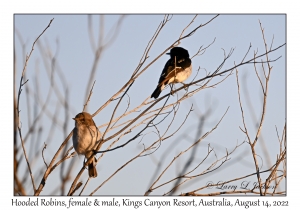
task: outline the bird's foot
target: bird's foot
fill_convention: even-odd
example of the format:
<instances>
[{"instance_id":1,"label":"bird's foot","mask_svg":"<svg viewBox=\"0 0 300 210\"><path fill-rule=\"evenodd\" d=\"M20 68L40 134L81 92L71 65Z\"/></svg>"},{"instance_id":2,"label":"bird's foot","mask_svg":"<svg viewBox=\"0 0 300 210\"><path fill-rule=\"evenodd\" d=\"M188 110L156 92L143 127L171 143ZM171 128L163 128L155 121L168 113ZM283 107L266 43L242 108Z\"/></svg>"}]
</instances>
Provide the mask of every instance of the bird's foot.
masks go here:
<instances>
[{"instance_id":1,"label":"bird's foot","mask_svg":"<svg viewBox=\"0 0 300 210\"><path fill-rule=\"evenodd\" d=\"M85 159L84 157L83 163L83 167L84 166L86 170L87 168L85 166L85 162L86 164Z\"/></svg>"},{"instance_id":2,"label":"bird's foot","mask_svg":"<svg viewBox=\"0 0 300 210\"><path fill-rule=\"evenodd\" d=\"M173 96L175 92L174 90L171 90L171 95Z\"/></svg>"},{"instance_id":3,"label":"bird's foot","mask_svg":"<svg viewBox=\"0 0 300 210\"><path fill-rule=\"evenodd\" d=\"M188 87L188 85L184 83L182 83L185 90L187 91Z\"/></svg>"}]
</instances>

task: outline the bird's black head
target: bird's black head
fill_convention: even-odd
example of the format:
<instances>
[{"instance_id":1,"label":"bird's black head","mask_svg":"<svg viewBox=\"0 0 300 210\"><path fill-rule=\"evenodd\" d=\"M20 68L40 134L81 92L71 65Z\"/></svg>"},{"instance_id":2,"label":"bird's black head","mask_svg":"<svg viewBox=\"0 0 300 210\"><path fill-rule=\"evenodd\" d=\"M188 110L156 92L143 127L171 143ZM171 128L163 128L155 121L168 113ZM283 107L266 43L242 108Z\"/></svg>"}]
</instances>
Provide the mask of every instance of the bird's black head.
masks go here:
<instances>
[{"instance_id":1,"label":"bird's black head","mask_svg":"<svg viewBox=\"0 0 300 210\"><path fill-rule=\"evenodd\" d=\"M189 54L187 50L181 47L175 47L171 49L170 52L171 53L166 53L172 57L176 56L185 57L189 57Z\"/></svg>"}]
</instances>

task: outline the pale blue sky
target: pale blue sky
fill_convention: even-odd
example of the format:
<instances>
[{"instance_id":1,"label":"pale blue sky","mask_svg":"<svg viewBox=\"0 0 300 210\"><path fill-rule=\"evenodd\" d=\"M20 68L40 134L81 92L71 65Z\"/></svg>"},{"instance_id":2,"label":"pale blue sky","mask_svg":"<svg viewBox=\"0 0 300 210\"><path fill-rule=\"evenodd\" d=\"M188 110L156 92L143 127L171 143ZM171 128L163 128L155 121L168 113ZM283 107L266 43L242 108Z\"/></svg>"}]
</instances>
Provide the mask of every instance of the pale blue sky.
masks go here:
<instances>
[{"instance_id":1,"label":"pale blue sky","mask_svg":"<svg viewBox=\"0 0 300 210\"><path fill-rule=\"evenodd\" d=\"M85 98L86 87L93 60L93 54L89 40L87 23L88 17L84 15L14 15L14 28L20 33L26 45L25 51L30 52L32 43L53 17L53 23L40 40L44 46L48 45L51 53L56 54L56 58L65 78L66 84L69 88L70 117L67 125L70 132L74 125L72 117L82 110ZM224 66L224 70L241 61L251 43L252 47L247 58L252 56L254 50L258 49L258 55L265 51L259 24L259 19L265 29L266 40L269 45L274 34L273 48L286 43L286 15L221 15L212 22L198 31L191 37L182 41L181 46L189 50L190 55L194 55L201 45L207 46L216 38L215 42L204 54L193 59L193 78L199 66L201 67L199 75L203 76L205 71L212 72L219 66L223 58L223 49L228 53L231 48L235 48L233 55ZM88 112L93 113L110 97L125 84L136 67L149 40L162 19L164 15L129 15L125 18L115 41L103 54L97 68L96 81ZM237 141L242 143L244 136L239 128L242 124L238 100L235 73L214 89L205 89L184 102L181 107L179 115L182 119L193 102L195 109L203 113L211 106L214 110L204 127L204 132L209 131L230 105L229 111L216 131L201 143L200 151L205 154L208 143L217 148L220 156L235 146ZM268 151L273 161L278 151L275 125L281 133L286 117L286 62L286 52L285 47L269 56L273 59L282 56L279 60L274 63L270 82L266 117L262 135L267 145ZM126 167L95 194L100 195L143 195L149 185L155 166L150 157L143 157ZM90 182L85 192L90 192L112 173L141 150L142 146L136 140L123 149L107 154L103 160L98 166L98 177ZM156 86L159 76L168 56L164 55L147 70L134 84L130 91L131 101L131 106L137 105L150 95ZM209 181L222 181L255 172L249 146L245 145L232 156L232 160L245 152L245 161L238 161L229 167L212 175L202 177L194 184L202 186ZM155 43L149 54L149 62L173 43L179 36L182 30L192 19L194 15L174 15L172 19L165 27ZM261 89L252 65L246 65L239 68L241 86L247 86L257 119L261 112ZM27 68L28 86L34 89L34 78L38 69L41 96L45 97L49 83L40 54L40 49L36 46ZM193 139L198 119L195 115L190 118L181 131L174 138L185 138L169 154L164 164L168 163L179 151L191 143L186 135ZM53 136L53 141L46 150L45 156L48 162L65 137L58 129ZM17 63L17 82L19 79L23 64L20 40L15 35L15 44ZM27 128L25 90L20 101L21 107L22 128L26 134ZM109 120L112 106L94 118L97 125L101 125ZM118 15L105 15L105 32L106 34L118 19ZM199 15L187 31L191 31L194 27L211 19L215 15ZM49 178L42 194L52 193L52 185L60 174L54 173ZM49 119L45 118L44 124L45 134L41 136L40 149L46 139L50 125ZM93 15L95 38L99 31L99 16ZM245 116L253 139L254 125L249 114ZM168 147L167 142L154 155L158 160ZM78 159L77 166L72 174L76 175L81 166L82 158L74 157ZM60 89L63 85L56 74L56 86ZM153 194L163 194L168 187L154 192ZM175 167L166 176L174 177ZM61 110L60 122L64 122L64 115ZM264 158L263 151L258 148L258 153ZM53 99L51 106L55 109L56 103ZM85 181L87 173L83 174L81 180ZM181 191L196 188L189 186ZM248 104L243 95L243 105ZM247 75L247 83L241 79ZM263 168L268 166L265 161ZM179 126L180 120L174 126ZM168 89L162 93L167 94ZM175 97L170 97L173 102ZM249 111L246 106L244 111ZM40 160L37 164L43 164Z\"/></svg>"}]
</instances>

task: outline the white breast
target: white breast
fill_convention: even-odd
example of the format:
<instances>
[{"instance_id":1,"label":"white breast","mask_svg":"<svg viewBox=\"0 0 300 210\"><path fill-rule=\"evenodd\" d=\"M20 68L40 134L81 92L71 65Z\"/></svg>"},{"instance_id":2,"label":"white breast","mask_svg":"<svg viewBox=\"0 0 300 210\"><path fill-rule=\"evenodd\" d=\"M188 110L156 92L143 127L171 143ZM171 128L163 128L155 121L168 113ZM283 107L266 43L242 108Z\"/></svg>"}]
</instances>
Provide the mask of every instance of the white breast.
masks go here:
<instances>
[{"instance_id":1,"label":"white breast","mask_svg":"<svg viewBox=\"0 0 300 210\"><path fill-rule=\"evenodd\" d=\"M171 83L179 83L184 81L191 75L192 71L192 66L189 66L191 67L185 69L184 71L180 72L177 74L176 73L176 77L175 77L171 79L170 79L168 83L170 84Z\"/></svg>"}]
</instances>

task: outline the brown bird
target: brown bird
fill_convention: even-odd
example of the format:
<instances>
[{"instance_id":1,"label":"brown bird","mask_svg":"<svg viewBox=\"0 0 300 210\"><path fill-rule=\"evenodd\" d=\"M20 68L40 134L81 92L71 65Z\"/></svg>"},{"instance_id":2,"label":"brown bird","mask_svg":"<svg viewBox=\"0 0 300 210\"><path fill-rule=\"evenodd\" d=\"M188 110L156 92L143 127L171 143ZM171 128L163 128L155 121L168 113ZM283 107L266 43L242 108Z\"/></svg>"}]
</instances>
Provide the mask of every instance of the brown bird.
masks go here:
<instances>
[{"instance_id":1,"label":"brown bird","mask_svg":"<svg viewBox=\"0 0 300 210\"><path fill-rule=\"evenodd\" d=\"M73 146L76 152L80 155L84 155L87 159L94 155L93 149L94 150L95 150L100 140L101 136L101 134L92 118L90 114L86 112L84 112L77 114L74 119L75 121L75 127L73 130ZM96 162L96 158L93 158L92 162L88 164L88 171L89 177L97 177Z\"/></svg>"},{"instance_id":2,"label":"brown bird","mask_svg":"<svg viewBox=\"0 0 300 210\"><path fill-rule=\"evenodd\" d=\"M175 47L170 50L170 53L166 53L172 57L167 61L159 79L158 85L157 86L153 93L152 92L151 98L158 98L161 92L165 87L167 85L173 83L181 83L187 79L191 74L192 72L192 68L191 59L189 58L189 54L187 50L181 47Z\"/></svg>"}]
</instances>

